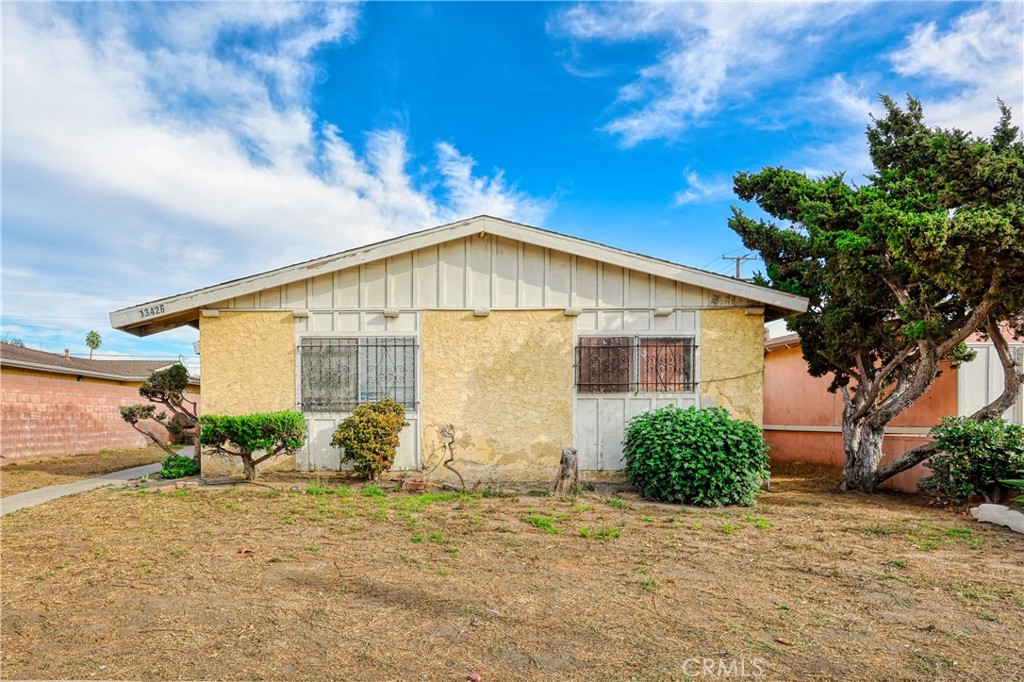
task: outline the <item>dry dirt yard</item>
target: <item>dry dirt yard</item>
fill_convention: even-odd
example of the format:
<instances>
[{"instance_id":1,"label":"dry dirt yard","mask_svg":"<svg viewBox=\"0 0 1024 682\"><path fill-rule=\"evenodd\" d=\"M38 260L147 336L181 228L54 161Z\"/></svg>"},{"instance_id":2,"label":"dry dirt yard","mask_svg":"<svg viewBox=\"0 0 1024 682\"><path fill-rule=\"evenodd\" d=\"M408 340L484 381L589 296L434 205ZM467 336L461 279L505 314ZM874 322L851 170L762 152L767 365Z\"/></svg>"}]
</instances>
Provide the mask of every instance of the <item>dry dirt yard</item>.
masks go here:
<instances>
[{"instance_id":1,"label":"dry dirt yard","mask_svg":"<svg viewBox=\"0 0 1024 682\"><path fill-rule=\"evenodd\" d=\"M150 447L104 450L97 453L58 457L18 460L0 466L0 496L7 496L38 488L68 483L138 466L162 461L167 455L162 449Z\"/></svg>"},{"instance_id":2,"label":"dry dirt yard","mask_svg":"<svg viewBox=\"0 0 1024 682\"><path fill-rule=\"evenodd\" d=\"M530 496L382 493L381 489L282 483L283 492L252 486L212 487L168 493L99 491L2 517L2 671L3 678L319 680L465 680L474 672L486 680L642 680L741 679L786 680L1024 680L1024 538L903 497L833 494L833 472L797 467L777 473L757 508L692 509L586 494L572 501Z\"/></svg>"}]
</instances>

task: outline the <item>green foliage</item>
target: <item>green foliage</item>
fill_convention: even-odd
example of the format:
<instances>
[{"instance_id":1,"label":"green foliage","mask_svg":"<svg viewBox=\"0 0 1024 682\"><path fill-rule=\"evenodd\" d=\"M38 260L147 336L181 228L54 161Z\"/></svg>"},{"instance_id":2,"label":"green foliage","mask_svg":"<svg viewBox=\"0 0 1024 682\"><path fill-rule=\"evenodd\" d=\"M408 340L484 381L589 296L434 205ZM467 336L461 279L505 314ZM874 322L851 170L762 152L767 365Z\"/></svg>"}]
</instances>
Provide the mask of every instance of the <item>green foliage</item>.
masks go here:
<instances>
[{"instance_id":1,"label":"green foliage","mask_svg":"<svg viewBox=\"0 0 1024 682\"><path fill-rule=\"evenodd\" d=\"M173 479L193 476L199 474L199 464L193 459L176 454L172 454L167 456L162 462L162 467L159 472L160 476L166 479Z\"/></svg>"},{"instance_id":2,"label":"green foliage","mask_svg":"<svg viewBox=\"0 0 1024 682\"><path fill-rule=\"evenodd\" d=\"M282 411L273 413L260 413L238 416L203 415L201 419L203 430L201 444L217 447L230 446L240 453L245 453L285 451L293 452L305 444L306 432L305 420L301 413L293 411Z\"/></svg>"},{"instance_id":3,"label":"green foliage","mask_svg":"<svg viewBox=\"0 0 1024 682\"><path fill-rule=\"evenodd\" d=\"M976 330L986 332L1001 322L1018 335L1024 334L1024 143L1006 106L990 139L959 130L927 127L920 102L909 97L905 109L888 97L881 97L887 113L867 127L867 142L875 171L864 183L850 184L840 172L817 179L779 167L734 176L735 191L743 201L753 201L776 221L752 219L735 207L728 225L766 262L765 284L810 298L809 311L789 319L789 328L800 335L803 354L811 376L832 376L830 391L848 387L856 407L843 416L849 425L870 420L877 431L924 394L936 376L940 360L958 363L970 358L961 342ZM923 452L918 459L899 458L903 470L928 456ZM902 469L886 466L887 477ZM846 457L857 457L851 445Z\"/></svg>"},{"instance_id":4,"label":"green foliage","mask_svg":"<svg viewBox=\"0 0 1024 682\"><path fill-rule=\"evenodd\" d=\"M331 442L334 446L343 448L343 458L353 462L355 473L370 480L377 480L381 473L391 468L399 442L399 431L409 424L404 420L405 410L404 406L386 398L377 402L358 406L350 416L341 422L334 434Z\"/></svg>"},{"instance_id":5,"label":"green foliage","mask_svg":"<svg viewBox=\"0 0 1024 682\"><path fill-rule=\"evenodd\" d=\"M377 498L387 497L387 492L377 485L371 485L363 488L360 492L363 496Z\"/></svg>"},{"instance_id":6,"label":"green foliage","mask_svg":"<svg viewBox=\"0 0 1024 682\"><path fill-rule=\"evenodd\" d=\"M197 425L196 403L187 399L183 394L188 384L189 374L187 368L178 363L165 370L153 372L139 388L140 395L150 401L165 406L171 413L169 420L167 412L156 413L153 405L138 404L121 408L122 418L139 432L145 435L155 444L167 450L166 444L153 433L137 426L140 421L151 420L156 421L166 427L173 443L188 443L193 441L193 434L185 431Z\"/></svg>"},{"instance_id":7,"label":"green foliage","mask_svg":"<svg viewBox=\"0 0 1024 682\"><path fill-rule=\"evenodd\" d=\"M597 526L591 527L583 526L578 529L578 533L580 537L605 541L620 537L622 533L621 528L612 526Z\"/></svg>"},{"instance_id":8,"label":"green foliage","mask_svg":"<svg viewBox=\"0 0 1024 682\"><path fill-rule=\"evenodd\" d=\"M522 521L531 525L547 533L556 534L560 533L561 529L555 524L565 519L563 515L551 516L539 512L529 514L523 517Z\"/></svg>"},{"instance_id":9,"label":"green foliage","mask_svg":"<svg viewBox=\"0 0 1024 682\"><path fill-rule=\"evenodd\" d=\"M90 358L92 358L93 352L101 346L102 342L100 334L95 331L89 331L86 336L85 341L90 350Z\"/></svg>"},{"instance_id":10,"label":"green foliage","mask_svg":"<svg viewBox=\"0 0 1024 682\"><path fill-rule=\"evenodd\" d=\"M155 414L156 409L156 405L132 404L134 405L122 406L119 408L122 419L129 424L135 425L140 421L152 419L157 420L161 419L165 416L163 413Z\"/></svg>"},{"instance_id":11,"label":"green foliage","mask_svg":"<svg viewBox=\"0 0 1024 682\"><path fill-rule=\"evenodd\" d=\"M186 367L179 363L166 369L153 372L143 383L139 389L140 395L149 400L166 405L177 413L187 402L183 395L187 387L190 376ZM194 417L190 422L195 422Z\"/></svg>"},{"instance_id":12,"label":"green foliage","mask_svg":"<svg viewBox=\"0 0 1024 682\"><path fill-rule=\"evenodd\" d=\"M306 440L306 424L302 414L294 411L283 411L272 413L261 413L239 416L204 415L200 418L201 430L201 444L210 446L219 454L241 457L244 466L246 478L252 481L256 476L256 465L275 455L293 453L304 445ZM262 456L254 458L256 452L265 452Z\"/></svg>"},{"instance_id":13,"label":"green foliage","mask_svg":"<svg viewBox=\"0 0 1024 682\"><path fill-rule=\"evenodd\" d=\"M1000 481L1004 485L1008 486L1024 493L1024 479L1005 479ZM1024 494L1021 494L1011 500L1011 507L1015 509L1024 511Z\"/></svg>"},{"instance_id":14,"label":"green foliage","mask_svg":"<svg viewBox=\"0 0 1024 682\"><path fill-rule=\"evenodd\" d=\"M933 473L919 483L920 489L931 494L944 503L960 505L980 498L992 499L996 496L1001 481L1024 473L1024 428L1001 419L994 419L978 422L965 417L946 417L931 432L936 438L938 454L925 464Z\"/></svg>"},{"instance_id":15,"label":"green foliage","mask_svg":"<svg viewBox=\"0 0 1024 682\"><path fill-rule=\"evenodd\" d=\"M624 446L627 472L632 482L645 496L664 501L681 502L705 506L719 506L733 504L754 505L761 486L768 477L768 448L758 428L752 422L731 419L726 410L720 408L686 409L668 406L633 417L627 428Z\"/></svg>"}]
</instances>

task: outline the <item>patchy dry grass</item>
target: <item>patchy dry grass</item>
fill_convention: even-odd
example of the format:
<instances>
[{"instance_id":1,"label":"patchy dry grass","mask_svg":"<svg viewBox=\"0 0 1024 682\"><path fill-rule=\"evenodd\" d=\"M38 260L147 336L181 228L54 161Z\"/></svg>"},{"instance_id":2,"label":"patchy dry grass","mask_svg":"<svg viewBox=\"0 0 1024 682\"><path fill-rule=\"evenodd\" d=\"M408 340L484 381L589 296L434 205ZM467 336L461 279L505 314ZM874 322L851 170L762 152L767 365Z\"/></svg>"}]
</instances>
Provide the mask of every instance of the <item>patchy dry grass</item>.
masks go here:
<instances>
[{"instance_id":1,"label":"patchy dry grass","mask_svg":"<svg viewBox=\"0 0 1024 682\"><path fill-rule=\"evenodd\" d=\"M779 471L757 508L694 509L644 503L614 504L595 494L571 500L436 493L368 495L321 480L280 492L252 486L220 487L166 494L100 491L2 517L2 674L6 678L381 680L464 680L473 671L487 680L686 680L688 658L743 659L749 673L756 659L768 680L1021 680L1019 645L1024 637L1024 570L1021 537L895 496L837 495L830 481Z\"/></svg>"},{"instance_id":2,"label":"patchy dry grass","mask_svg":"<svg viewBox=\"0 0 1024 682\"><path fill-rule=\"evenodd\" d=\"M162 461L166 456L166 452L154 447L105 450L96 453L13 461L0 467L0 496L7 496L43 487L64 484L138 466Z\"/></svg>"}]
</instances>

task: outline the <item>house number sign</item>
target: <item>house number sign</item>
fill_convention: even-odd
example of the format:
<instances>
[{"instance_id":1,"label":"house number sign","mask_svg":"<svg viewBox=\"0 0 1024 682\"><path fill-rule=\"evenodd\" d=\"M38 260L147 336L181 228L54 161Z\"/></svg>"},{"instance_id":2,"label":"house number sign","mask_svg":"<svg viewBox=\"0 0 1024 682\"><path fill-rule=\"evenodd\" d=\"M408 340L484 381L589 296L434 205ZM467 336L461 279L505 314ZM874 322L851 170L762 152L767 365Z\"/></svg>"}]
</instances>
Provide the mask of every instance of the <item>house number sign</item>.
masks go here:
<instances>
[{"instance_id":1,"label":"house number sign","mask_svg":"<svg viewBox=\"0 0 1024 682\"><path fill-rule=\"evenodd\" d=\"M163 304L162 304L140 309L140 313L142 318L146 318L152 316L164 313L165 312L165 308Z\"/></svg>"}]
</instances>

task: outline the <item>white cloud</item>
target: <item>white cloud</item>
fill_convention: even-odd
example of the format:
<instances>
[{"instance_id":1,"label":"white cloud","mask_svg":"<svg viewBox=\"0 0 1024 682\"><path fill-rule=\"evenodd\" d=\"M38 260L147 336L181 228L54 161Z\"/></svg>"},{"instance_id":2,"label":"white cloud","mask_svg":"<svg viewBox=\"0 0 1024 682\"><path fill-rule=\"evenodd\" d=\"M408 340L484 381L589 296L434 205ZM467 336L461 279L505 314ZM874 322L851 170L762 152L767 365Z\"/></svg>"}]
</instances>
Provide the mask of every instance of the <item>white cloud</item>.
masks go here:
<instances>
[{"instance_id":1,"label":"white cloud","mask_svg":"<svg viewBox=\"0 0 1024 682\"><path fill-rule=\"evenodd\" d=\"M450 144L442 142L436 145L440 167L449 199L449 205L446 212L449 219L469 215L487 214L504 217L527 224L540 222L550 209L547 203L529 197L507 184L502 171L497 170L491 178L473 175L475 161L471 156L463 155Z\"/></svg>"},{"instance_id":2,"label":"white cloud","mask_svg":"<svg viewBox=\"0 0 1024 682\"><path fill-rule=\"evenodd\" d=\"M664 45L655 62L640 68L636 79L619 89L619 106L628 110L606 125L605 130L619 136L627 147L651 139L670 139L729 105L749 100L760 91L790 74L800 71L822 43L820 34L861 9L860 3L686 3L599 3L574 6L558 15L548 29L580 41L623 43L652 40Z\"/></svg>"},{"instance_id":3,"label":"white cloud","mask_svg":"<svg viewBox=\"0 0 1024 682\"><path fill-rule=\"evenodd\" d=\"M979 135L988 135L998 121L997 96L1013 108L1018 122L1024 110L1024 5L1018 2L997 2L984 5L961 15L944 31L933 21L915 27L907 39L905 47L891 54L894 70L901 75L923 79L931 89L940 84L946 87L946 91L921 97L929 124L970 130Z\"/></svg>"},{"instance_id":4,"label":"white cloud","mask_svg":"<svg viewBox=\"0 0 1024 682\"><path fill-rule=\"evenodd\" d=\"M866 125L872 114L877 115L882 111L882 107L878 100L868 96L863 85L851 83L844 74L835 74L825 82L819 101L829 105L826 110L832 112L834 116L860 125Z\"/></svg>"},{"instance_id":5,"label":"white cloud","mask_svg":"<svg viewBox=\"0 0 1024 682\"><path fill-rule=\"evenodd\" d=\"M685 189L677 191L674 195L674 205L678 207L689 204L719 201L734 197L732 179L719 177L709 179L700 177L698 173L688 169L684 174L687 185Z\"/></svg>"},{"instance_id":6,"label":"white cloud","mask_svg":"<svg viewBox=\"0 0 1024 682\"><path fill-rule=\"evenodd\" d=\"M413 175L405 134L395 130L367 131L363 153L311 109L310 92L318 73L314 54L320 46L355 36L357 18L354 6L337 3L164 3L117 5L3 4L3 326L36 331L26 342L50 345L72 344L90 328L107 329L106 313L115 308L225 280L437 224L476 208L522 220L542 221L546 206L505 183L501 170L488 177L472 174L473 160L446 144ZM96 293L73 299L40 296L39 291ZM128 336L110 331L110 343L132 345Z\"/></svg>"}]
</instances>

